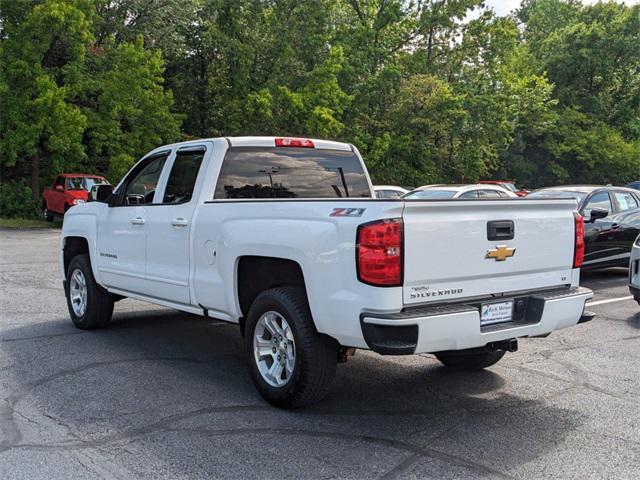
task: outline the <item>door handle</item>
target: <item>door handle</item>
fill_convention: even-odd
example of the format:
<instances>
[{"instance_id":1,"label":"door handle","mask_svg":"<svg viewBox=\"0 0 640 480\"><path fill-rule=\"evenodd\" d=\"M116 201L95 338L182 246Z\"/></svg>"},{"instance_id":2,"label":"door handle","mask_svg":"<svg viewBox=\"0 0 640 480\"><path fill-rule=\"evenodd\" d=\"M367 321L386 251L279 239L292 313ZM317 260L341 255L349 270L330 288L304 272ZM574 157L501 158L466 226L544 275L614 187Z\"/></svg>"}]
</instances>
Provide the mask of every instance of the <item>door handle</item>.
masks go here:
<instances>
[{"instance_id":1,"label":"door handle","mask_svg":"<svg viewBox=\"0 0 640 480\"><path fill-rule=\"evenodd\" d=\"M142 217L136 217L131 219L131 223L134 225L144 225L145 221Z\"/></svg>"},{"instance_id":2,"label":"door handle","mask_svg":"<svg viewBox=\"0 0 640 480\"><path fill-rule=\"evenodd\" d=\"M175 218L177 219L173 219L171 223L174 227L184 227L188 225L188 221L182 218Z\"/></svg>"},{"instance_id":3,"label":"door handle","mask_svg":"<svg viewBox=\"0 0 640 480\"><path fill-rule=\"evenodd\" d=\"M621 226L617 223L613 223L611 226L611 229L617 229Z\"/></svg>"}]
</instances>

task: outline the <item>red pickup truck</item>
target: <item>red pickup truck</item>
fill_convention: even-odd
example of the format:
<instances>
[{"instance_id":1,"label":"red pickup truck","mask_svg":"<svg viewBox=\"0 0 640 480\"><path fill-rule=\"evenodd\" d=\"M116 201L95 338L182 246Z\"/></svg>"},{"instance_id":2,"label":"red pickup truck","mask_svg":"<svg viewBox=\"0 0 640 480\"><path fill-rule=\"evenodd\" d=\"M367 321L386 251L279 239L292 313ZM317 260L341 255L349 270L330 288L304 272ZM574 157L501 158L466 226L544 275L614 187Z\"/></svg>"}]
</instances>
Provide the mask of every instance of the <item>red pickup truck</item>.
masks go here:
<instances>
[{"instance_id":1,"label":"red pickup truck","mask_svg":"<svg viewBox=\"0 0 640 480\"><path fill-rule=\"evenodd\" d=\"M88 197L89 192L94 185L110 183L104 177L86 174L59 174L51 187L50 186L45 188L42 195L43 200L42 203L43 216L46 221L52 221L55 215L63 216L69 208L77 204L86 202Z\"/></svg>"}]
</instances>

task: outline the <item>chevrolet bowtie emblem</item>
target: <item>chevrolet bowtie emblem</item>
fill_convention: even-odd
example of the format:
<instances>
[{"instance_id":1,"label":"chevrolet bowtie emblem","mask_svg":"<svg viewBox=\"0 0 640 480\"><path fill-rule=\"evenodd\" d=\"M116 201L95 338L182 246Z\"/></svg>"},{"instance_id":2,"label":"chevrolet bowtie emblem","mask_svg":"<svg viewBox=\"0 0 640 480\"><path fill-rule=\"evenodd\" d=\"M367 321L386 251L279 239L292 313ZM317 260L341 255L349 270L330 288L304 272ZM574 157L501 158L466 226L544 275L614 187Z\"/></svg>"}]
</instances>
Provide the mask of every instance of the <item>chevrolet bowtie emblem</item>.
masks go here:
<instances>
[{"instance_id":1,"label":"chevrolet bowtie emblem","mask_svg":"<svg viewBox=\"0 0 640 480\"><path fill-rule=\"evenodd\" d=\"M502 246L497 246L496 248L488 250L485 258L489 259L493 258L497 261L504 261L508 258L514 256L516 249L512 247Z\"/></svg>"}]
</instances>

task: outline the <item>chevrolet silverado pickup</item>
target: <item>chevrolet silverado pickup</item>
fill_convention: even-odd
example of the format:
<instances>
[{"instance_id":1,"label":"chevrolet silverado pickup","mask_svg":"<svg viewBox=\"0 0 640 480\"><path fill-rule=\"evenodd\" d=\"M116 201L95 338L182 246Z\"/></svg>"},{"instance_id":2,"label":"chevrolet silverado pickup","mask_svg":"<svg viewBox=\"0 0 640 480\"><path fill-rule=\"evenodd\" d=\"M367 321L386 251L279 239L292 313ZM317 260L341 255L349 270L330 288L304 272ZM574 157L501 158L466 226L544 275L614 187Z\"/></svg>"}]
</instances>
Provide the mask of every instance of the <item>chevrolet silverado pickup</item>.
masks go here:
<instances>
[{"instance_id":1,"label":"chevrolet silverado pickup","mask_svg":"<svg viewBox=\"0 0 640 480\"><path fill-rule=\"evenodd\" d=\"M518 338L539 336L592 319L584 307L593 292L578 285L584 250L584 224L573 199L376 199L361 155L353 145L325 140L264 137L241 137L198 140L160 147L143 157L115 187L97 187L94 200L69 209L62 230L60 261L70 316L76 326L85 330L105 326L110 321L115 301L128 297L239 325L251 377L263 398L278 407L295 408L318 402L328 392L338 364L359 349L369 349L384 355L431 353L447 367L472 371L496 364L507 351L516 351Z\"/></svg>"}]
</instances>

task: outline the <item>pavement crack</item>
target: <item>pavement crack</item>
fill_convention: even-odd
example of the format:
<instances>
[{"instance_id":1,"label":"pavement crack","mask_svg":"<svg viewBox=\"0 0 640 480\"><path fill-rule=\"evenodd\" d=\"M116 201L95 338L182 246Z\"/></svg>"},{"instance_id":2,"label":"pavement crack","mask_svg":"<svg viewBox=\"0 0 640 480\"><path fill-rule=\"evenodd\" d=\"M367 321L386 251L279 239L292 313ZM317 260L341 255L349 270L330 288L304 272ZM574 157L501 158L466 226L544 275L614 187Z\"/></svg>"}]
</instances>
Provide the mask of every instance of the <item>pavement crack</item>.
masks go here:
<instances>
[{"instance_id":1,"label":"pavement crack","mask_svg":"<svg viewBox=\"0 0 640 480\"><path fill-rule=\"evenodd\" d=\"M82 335L87 333L85 332L66 332L64 333L51 334L45 335L31 336L27 337L5 338L1 338L0 341L5 342L10 342L23 341L45 339L57 337L76 335Z\"/></svg>"}]
</instances>

